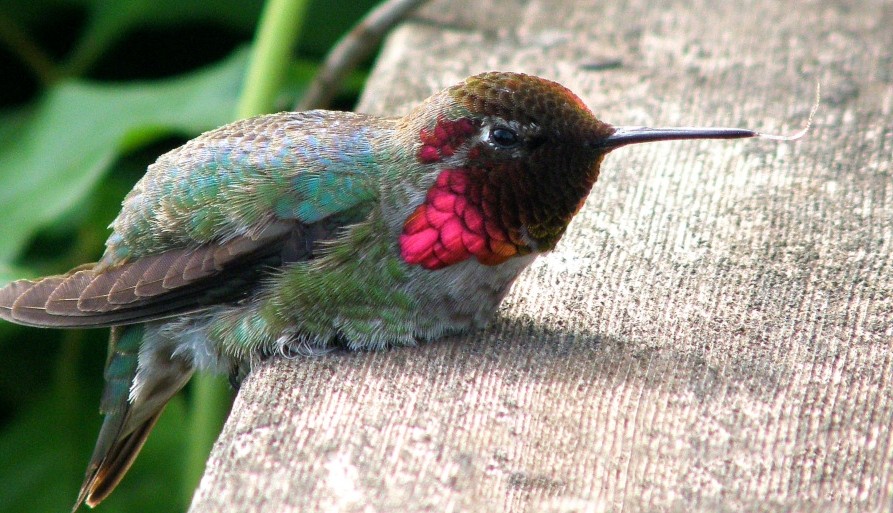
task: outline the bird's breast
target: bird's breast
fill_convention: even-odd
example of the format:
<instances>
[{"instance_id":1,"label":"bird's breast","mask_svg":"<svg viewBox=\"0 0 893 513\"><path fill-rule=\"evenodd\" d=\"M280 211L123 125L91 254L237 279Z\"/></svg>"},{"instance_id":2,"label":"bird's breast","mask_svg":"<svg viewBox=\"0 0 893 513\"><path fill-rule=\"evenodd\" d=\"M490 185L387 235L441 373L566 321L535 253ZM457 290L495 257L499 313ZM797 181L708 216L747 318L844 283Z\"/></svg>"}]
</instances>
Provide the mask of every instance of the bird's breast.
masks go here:
<instances>
[{"instance_id":1,"label":"bird's breast","mask_svg":"<svg viewBox=\"0 0 893 513\"><path fill-rule=\"evenodd\" d=\"M416 299L416 312L414 316L416 338L430 340L447 333L461 332L485 326L492 318L496 310L518 276L535 258L534 253L510 259L498 265L490 266L482 264L475 259L470 259L439 270L430 270L416 266L412 279L407 285L408 292Z\"/></svg>"}]
</instances>

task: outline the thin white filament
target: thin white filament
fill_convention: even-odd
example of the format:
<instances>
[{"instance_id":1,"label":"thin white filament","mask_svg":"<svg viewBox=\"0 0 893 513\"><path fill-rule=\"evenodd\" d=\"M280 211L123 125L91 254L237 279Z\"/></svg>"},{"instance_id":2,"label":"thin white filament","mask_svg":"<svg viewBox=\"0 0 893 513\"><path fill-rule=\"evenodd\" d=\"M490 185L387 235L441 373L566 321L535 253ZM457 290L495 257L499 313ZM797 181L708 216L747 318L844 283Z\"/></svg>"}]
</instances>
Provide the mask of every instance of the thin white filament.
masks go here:
<instances>
[{"instance_id":1,"label":"thin white filament","mask_svg":"<svg viewBox=\"0 0 893 513\"><path fill-rule=\"evenodd\" d=\"M791 135L779 135L773 134L757 133L758 137L765 139L780 141L794 141L801 138L810 130L814 116L819 106L821 97L820 83L816 82L816 90L815 101L812 107L805 126L799 131Z\"/></svg>"}]
</instances>

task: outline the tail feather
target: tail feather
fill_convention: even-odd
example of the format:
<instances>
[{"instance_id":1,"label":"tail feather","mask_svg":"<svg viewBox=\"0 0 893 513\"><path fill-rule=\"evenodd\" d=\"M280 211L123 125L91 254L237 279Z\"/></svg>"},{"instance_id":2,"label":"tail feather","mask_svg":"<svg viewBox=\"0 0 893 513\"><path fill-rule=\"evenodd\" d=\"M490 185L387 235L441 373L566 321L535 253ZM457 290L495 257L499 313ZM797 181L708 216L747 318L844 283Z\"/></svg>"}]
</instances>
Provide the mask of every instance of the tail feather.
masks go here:
<instances>
[{"instance_id":1,"label":"tail feather","mask_svg":"<svg viewBox=\"0 0 893 513\"><path fill-rule=\"evenodd\" d=\"M105 372L106 383L100 408L105 417L76 502L72 511L77 510L83 502L94 508L113 491L128 470L141 449L167 403L189 380L193 371L190 363L171 355L170 347L158 341L145 340L146 330L144 324L112 328L110 340L110 353ZM144 362L140 361L140 352L144 355Z\"/></svg>"},{"instance_id":2,"label":"tail feather","mask_svg":"<svg viewBox=\"0 0 893 513\"><path fill-rule=\"evenodd\" d=\"M76 511L84 502L92 508L96 506L111 494L129 469L145 442L149 434L162 413L163 409L158 411L147 420L138 426L131 432L122 436L120 432L126 423L126 415L111 415L107 417L99 436L100 444L104 437L114 437L114 442L102 450L98 444L87 470L82 486L72 512Z\"/></svg>"}]
</instances>

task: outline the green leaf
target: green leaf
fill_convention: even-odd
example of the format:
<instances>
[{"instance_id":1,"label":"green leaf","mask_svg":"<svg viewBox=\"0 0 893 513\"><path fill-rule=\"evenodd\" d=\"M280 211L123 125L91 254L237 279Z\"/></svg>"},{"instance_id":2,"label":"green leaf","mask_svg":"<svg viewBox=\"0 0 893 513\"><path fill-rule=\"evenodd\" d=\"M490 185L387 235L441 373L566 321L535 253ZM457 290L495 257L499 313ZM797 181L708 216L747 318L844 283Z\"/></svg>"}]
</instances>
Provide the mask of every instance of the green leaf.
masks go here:
<instances>
[{"instance_id":1,"label":"green leaf","mask_svg":"<svg viewBox=\"0 0 893 513\"><path fill-rule=\"evenodd\" d=\"M222 63L184 77L154 82L131 82L119 85L99 84L73 81L60 84L45 95L15 138L0 145L0 203L7 218L0 226L0 261L8 261L18 253L37 228L47 223L83 198L92 188L120 153L130 151L167 133L194 134L227 123L231 118L239 92L248 53L239 50Z\"/></svg>"},{"instance_id":2,"label":"green leaf","mask_svg":"<svg viewBox=\"0 0 893 513\"><path fill-rule=\"evenodd\" d=\"M0 287L4 286L8 283L15 280L28 277L35 277L26 269L2 263L0 263Z\"/></svg>"},{"instance_id":3,"label":"green leaf","mask_svg":"<svg viewBox=\"0 0 893 513\"><path fill-rule=\"evenodd\" d=\"M9 146L9 142L15 137L17 133L21 132L31 113L30 109L24 108L17 108L0 113L0 151Z\"/></svg>"}]
</instances>

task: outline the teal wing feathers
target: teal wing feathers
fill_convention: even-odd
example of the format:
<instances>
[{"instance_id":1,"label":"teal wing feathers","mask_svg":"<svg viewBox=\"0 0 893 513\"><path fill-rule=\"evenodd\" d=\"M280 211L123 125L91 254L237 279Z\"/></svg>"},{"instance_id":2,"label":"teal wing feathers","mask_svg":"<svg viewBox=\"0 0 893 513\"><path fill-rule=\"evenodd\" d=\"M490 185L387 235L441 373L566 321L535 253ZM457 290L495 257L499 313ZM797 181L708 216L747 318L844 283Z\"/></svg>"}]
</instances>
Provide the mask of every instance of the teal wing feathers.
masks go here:
<instances>
[{"instance_id":1,"label":"teal wing feathers","mask_svg":"<svg viewBox=\"0 0 893 513\"><path fill-rule=\"evenodd\" d=\"M313 111L302 113L284 113L245 120L211 131L160 157L125 200L100 263L36 281L20 280L0 289L0 318L27 325L59 327L100 327L143 322L197 310L222 302L235 301L249 293L269 268L312 257L314 243L331 237L342 226L365 218L375 201L382 159L368 130L386 131L392 129L389 121L352 114Z\"/></svg>"},{"instance_id":2,"label":"teal wing feathers","mask_svg":"<svg viewBox=\"0 0 893 513\"><path fill-rule=\"evenodd\" d=\"M248 233L275 220L292 219L308 225L349 210L376 197L380 157L375 147L373 133L387 132L387 127L377 126L388 121L353 114L311 111L298 113L284 113L247 119L207 133L160 157L125 200L122 211L112 225L114 232L107 242L107 251L101 263L108 265L159 251L222 240Z\"/></svg>"}]
</instances>

